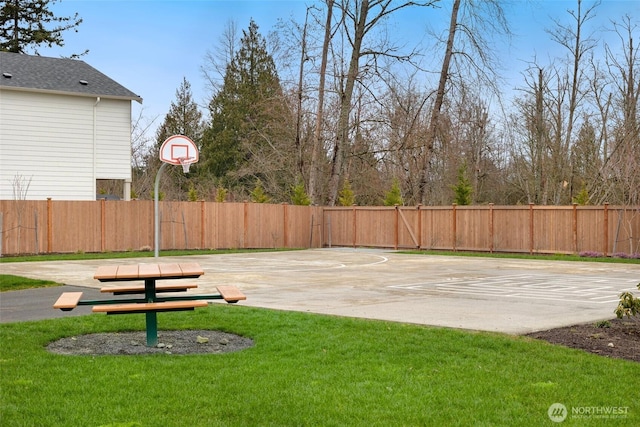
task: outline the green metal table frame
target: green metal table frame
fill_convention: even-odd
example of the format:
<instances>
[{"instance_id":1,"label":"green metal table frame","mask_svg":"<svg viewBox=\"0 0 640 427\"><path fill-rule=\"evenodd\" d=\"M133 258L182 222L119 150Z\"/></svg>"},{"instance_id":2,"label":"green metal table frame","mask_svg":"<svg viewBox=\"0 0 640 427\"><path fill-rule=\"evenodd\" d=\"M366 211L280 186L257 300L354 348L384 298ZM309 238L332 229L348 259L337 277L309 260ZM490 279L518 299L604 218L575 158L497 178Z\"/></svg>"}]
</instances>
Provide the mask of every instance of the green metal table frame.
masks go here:
<instances>
[{"instance_id":1,"label":"green metal table frame","mask_svg":"<svg viewBox=\"0 0 640 427\"><path fill-rule=\"evenodd\" d=\"M108 305L128 303L148 303L178 301L210 300L223 299L222 295L218 294L208 295L193 295L162 297L157 297L156 286L156 281L161 280L198 278L202 274L187 274L185 275L178 275L146 277L128 277L118 278L114 277L104 278L97 278L101 282L110 282L131 281L144 280L145 285L144 298L129 298L115 299L93 300L80 300L77 305ZM147 346L152 347L156 346L158 342L157 311L144 311L146 318L146 334ZM165 310L168 311L189 310L184 309ZM110 314L125 314L116 312Z\"/></svg>"}]
</instances>

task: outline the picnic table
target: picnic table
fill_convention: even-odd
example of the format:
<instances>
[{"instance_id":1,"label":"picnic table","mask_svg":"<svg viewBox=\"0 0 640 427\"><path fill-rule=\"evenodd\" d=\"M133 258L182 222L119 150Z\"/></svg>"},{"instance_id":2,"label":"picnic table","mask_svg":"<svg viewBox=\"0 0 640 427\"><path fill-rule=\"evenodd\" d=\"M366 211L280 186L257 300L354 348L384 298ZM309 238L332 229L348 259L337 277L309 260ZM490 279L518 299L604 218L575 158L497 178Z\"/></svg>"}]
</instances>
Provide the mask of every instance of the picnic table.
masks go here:
<instances>
[{"instance_id":1,"label":"picnic table","mask_svg":"<svg viewBox=\"0 0 640 427\"><path fill-rule=\"evenodd\" d=\"M119 282L144 281L144 284L104 287L99 290L103 293L111 293L116 296L141 294L145 297L92 300L82 300L82 292L64 292L54 304L54 308L66 311L72 310L79 305L93 305L92 311L114 314L144 313L146 317L146 337L148 346L156 346L158 341L157 332L157 312L193 310L198 307L204 307L208 305L207 300L223 299L229 303L236 303L240 300L245 300L246 296L234 286L217 286L218 294L208 295L200 295L186 294L187 290L197 288L195 284L174 283L168 284L158 284L158 280L170 280L192 278L197 278L204 274L199 263L155 263L131 265L108 265L99 267L93 277L101 282Z\"/></svg>"}]
</instances>

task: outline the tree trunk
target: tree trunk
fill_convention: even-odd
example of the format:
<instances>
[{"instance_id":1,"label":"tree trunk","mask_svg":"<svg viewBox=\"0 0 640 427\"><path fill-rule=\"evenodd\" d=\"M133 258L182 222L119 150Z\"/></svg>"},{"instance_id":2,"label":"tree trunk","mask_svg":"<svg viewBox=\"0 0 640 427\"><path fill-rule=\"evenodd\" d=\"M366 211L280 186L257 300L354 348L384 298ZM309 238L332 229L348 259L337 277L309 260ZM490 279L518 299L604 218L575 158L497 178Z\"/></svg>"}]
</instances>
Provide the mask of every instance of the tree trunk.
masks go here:
<instances>
[{"instance_id":1,"label":"tree trunk","mask_svg":"<svg viewBox=\"0 0 640 427\"><path fill-rule=\"evenodd\" d=\"M432 111L430 123L426 137L426 147L424 155L423 164L417 199L426 204L425 192L429 174L429 165L438 129L438 121L444 98L445 90L449 75L449 67L453 51L453 47L457 25L457 20L460 4L460 0L454 0L451 15L448 37L444 59L442 65L436 97Z\"/></svg>"},{"instance_id":2,"label":"tree trunk","mask_svg":"<svg viewBox=\"0 0 640 427\"><path fill-rule=\"evenodd\" d=\"M331 25L334 0L327 0L327 17L326 21L320 71L320 76L318 92L318 102L316 119L311 158L309 181L309 194L312 204L317 204L318 200L317 183L321 168L319 162L320 153L323 144L322 137L323 108L324 102L324 93L326 74L328 51L331 38Z\"/></svg>"},{"instance_id":3,"label":"tree trunk","mask_svg":"<svg viewBox=\"0 0 640 427\"><path fill-rule=\"evenodd\" d=\"M338 195L340 180L343 171L346 152L348 148L349 128L350 124L349 117L353 92L359 69L359 60L361 56L361 47L367 23L367 15L369 11L369 0L363 0L360 6L360 14L356 26L353 42L353 46L346 80L340 103L340 108L337 133L334 143L331 164L331 171L329 187L329 206L334 206Z\"/></svg>"}]
</instances>

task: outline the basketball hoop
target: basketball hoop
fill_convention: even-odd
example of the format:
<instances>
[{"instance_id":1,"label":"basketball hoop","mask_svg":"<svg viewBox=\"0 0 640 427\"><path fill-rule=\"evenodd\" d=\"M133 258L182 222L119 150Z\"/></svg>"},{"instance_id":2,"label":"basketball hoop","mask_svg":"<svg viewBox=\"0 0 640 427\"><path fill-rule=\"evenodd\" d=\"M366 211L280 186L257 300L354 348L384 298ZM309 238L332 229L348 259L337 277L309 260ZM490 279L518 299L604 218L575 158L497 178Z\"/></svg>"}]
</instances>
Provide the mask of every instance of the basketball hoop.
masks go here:
<instances>
[{"instance_id":1,"label":"basketball hoop","mask_svg":"<svg viewBox=\"0 0 640 427\"><path fill-rule=\"evenodd\" d=\"M183 171L185 174L189 172L190 165L194 163L198 160L194 157L181 157L177 159L182 167Z\"/></svg>"}]
</instances>

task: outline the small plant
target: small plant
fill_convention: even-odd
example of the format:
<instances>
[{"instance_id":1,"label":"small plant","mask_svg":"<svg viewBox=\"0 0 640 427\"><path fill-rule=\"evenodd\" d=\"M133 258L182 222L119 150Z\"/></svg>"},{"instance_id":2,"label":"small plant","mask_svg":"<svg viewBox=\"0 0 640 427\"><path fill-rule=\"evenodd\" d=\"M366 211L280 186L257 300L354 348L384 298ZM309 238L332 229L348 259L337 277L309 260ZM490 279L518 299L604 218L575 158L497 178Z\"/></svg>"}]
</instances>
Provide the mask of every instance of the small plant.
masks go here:
<instances>
[{"instance_id":1,"label":"small plant","mask_svg":"<svg viewBox=\"0 0 640 427\"><path fill-rule=\"evenodd\" d=\"M198 199L198 195L197 191L194 186L192 182L189 187L188 194L188 200L191 201L197 201Z\"/></svg>"},{"instance_id":2,"label":"small plant","mask_svg":"<svg viewBox=\"0 0 640 427\"><path fill-rule=\"evenodd\" d=\"M385 194L385 198L383 202L384 206L393 206L398 205L403 206L403 201L401 193L400 186L398 179L394 178L391 189Z\"/></svg>"},{"instance_id":3,"label":"small plant","mask_svg":"<svg viewBox=\"0 0 640 427\"><path fill-rule=\"evenodd\" d=\"M620 296L620 300L618 305L614 312L619 319L623 318L625 316L630 317L638 315L640 312L640 297L634 297L631 292L623 292ZM640 282L637 287L640 291Z\"/></svg>"},{"instance_id":4,"label":"small plant","mask_svg":"<svg viewBox=\"0 0 640 427\"><path fill-rule=\"evenodd\" d=\"M300 182L292 188L293 192L291 200L292 200L292 204L297 205L304 206L308 206L312 203L304 188L304 183Z\"/></svg>"},{"instance_id":5,"label":"small plant","mask_svg":"<svg viewBox=\"0 0 640 427\"><path fill-rule=\"evenodd\" d=\"M161 191L160 191L158 195L158 199L159 201L163 201L165 197L165 193ZM152 199L155 199L155 192L152 190L150 194Z\"/></svg>"},{"instance_id":6,"label":"small plant","mask_svg":"<svg viewBox=\"0 0 640 427\"><path fill-rule=\"evenodd\" d=\"M215 201L218 202L225 202L227 195L227 191L225 188L221 187L220 187L217 189Z\"/></svg>"},{"instance_id":7,"label":"small plant","mask_svg":"<svg viewBox=\"0 0 640 427\"><path fill-rule=\"evenodd\" d=\"M572 202L578 205L583 206L588 205L590 197L586 188L586 187L583 186L576 196L573 197Z\"/></svg>"},{"instance_id":8,"label":"small plant","mask_svg":"<svg viewBox=\"0 0 640 427\"><path fill-rule=\"evenodd\" d=\"M257 203L267 203L271 200L270 199L266 194L263 187L262 183L260 179L256 179L256 184L250 195L252 202Z\"/></svg>"},{"instance_id":9,"label":"small plant","mask_svg":"<svg viewBox=\"0 0 640 427\"><path fill-rule=\"evenodd\" d=\"M598 328L609 328L611 327L611 323L607 320L602 320L604 321L599 321L595 323L595 327Z\"/></svg>"},{"instance_id":10,"label":"small plant","mask_svg":"<svg viewBox=\"0 0 640 427\"><path fill-rule=\"evenodd\" d=\"M603 254L599 252L595 251L583 251L579 253L580 258L581 257L598 258L603 256Z\"/></svg>"},{"instance_id":11,"label":"small plant","mask_svg":"<svg viewBox=\"0 0 640 427\"><path fill-rule=\"evenodd\" d=\"M343 186L340 192L338 201L341 206L351 206L355 204L355 196L348 179L345 179Z\"/></svg>"},{"instance_id":12,"label":"small plant","mask_svg":"<svg viewBox=\"0 0 640 427\"><path fill-rule=\"evenodd\" d=\"M457 184L451 187L454 192L454 202L458 205L470 205L472 201L473 188L467 176L467 166L466 161L462 164L458 170L457 175Z\"/></svg>"},{"instance_id":13,"label":"small plant","mask_svg":"<svg viewBox=\"0 0 640 427\"><path fill-rule=\"evenodd\" d=\"M612 254L613 259L614 258L629 259L636 259L640 258L640 253L632 253L619 252Z\"/></svg>"}]
</instances>

